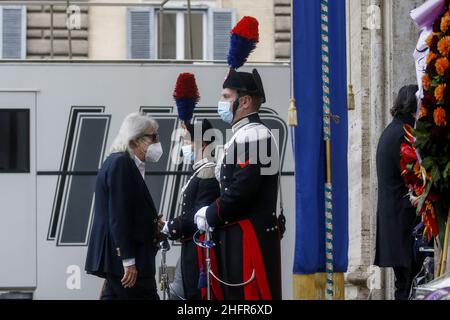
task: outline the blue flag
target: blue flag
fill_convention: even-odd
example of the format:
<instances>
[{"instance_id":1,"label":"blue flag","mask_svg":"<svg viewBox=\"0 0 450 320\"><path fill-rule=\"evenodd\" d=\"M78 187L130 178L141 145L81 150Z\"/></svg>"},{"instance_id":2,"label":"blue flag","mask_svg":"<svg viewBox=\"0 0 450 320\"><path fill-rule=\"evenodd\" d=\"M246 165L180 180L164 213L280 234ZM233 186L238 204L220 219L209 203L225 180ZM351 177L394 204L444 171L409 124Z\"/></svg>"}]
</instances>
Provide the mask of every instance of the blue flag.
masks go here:
<instances>
[{"instance_id":1,"label":"blue flag","mask_svg":"<svg viewBox=\"0 0 450 320\"><path fill-rule=\"evenodd\" d=\"M293 77L298 119L298 126L295 133L296 195L296 241L294 265L294 274L306 275L325 272L325 202L326 154L323 131L322 74L321 25L321 0L297 0L293 2ZM332 120L331 131L331 147L333 198L334 272L346 272L348 264L348 176L347 155L348 133L346 64L346 35L345 0L330 0L329 5L329 39L331 112L340 118L339 124Z\"/></svg>"}]
</instances>

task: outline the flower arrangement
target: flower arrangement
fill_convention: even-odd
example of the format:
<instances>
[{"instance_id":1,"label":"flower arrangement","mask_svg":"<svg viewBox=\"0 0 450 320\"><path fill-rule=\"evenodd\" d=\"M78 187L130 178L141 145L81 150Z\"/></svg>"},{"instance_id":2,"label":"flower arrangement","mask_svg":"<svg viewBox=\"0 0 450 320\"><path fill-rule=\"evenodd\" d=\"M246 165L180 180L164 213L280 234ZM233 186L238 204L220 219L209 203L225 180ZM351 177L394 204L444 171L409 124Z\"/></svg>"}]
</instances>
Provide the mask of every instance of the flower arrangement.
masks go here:
<instances>
[{"instance_id":1,"label":"flower arrangement","mask_svg":"<svg viewBox=\"0 0 450 320\"><path fill-rule=\"evenodd\" d=\"M438 236L439 231L443 231L450 205L450 60L450 0L445 0L445 12L437 18L433 26L433 31L426 42L430 50L427 59L427 66L422 81L424 94L417 117L416 128L405 126L405 141L401 148L401 164L402 174L409 189L412 202L417 209L417 213L422 216L426 234L429 238Z\"/></svg>"},{"instance_id":2,"label":"flower arrangement","mask_svg":"<svg viewBox=\"0 0 450 320\"><path fill-rule=\"evenodd\" d=\"M400 166L405 183L409 190L409 194L411 202L417 209L417 214L421 216L424 229L424 236L426 236L428 241L437 236L439 231L437 224L438 218L437 220L435 205L439 198L437 195L431 192L432 180L431 176L420 162L415 145L414 129L409 125L404 125L405 135L405 141L401 145L401 155Z\"/></svg>"}]
</instances>

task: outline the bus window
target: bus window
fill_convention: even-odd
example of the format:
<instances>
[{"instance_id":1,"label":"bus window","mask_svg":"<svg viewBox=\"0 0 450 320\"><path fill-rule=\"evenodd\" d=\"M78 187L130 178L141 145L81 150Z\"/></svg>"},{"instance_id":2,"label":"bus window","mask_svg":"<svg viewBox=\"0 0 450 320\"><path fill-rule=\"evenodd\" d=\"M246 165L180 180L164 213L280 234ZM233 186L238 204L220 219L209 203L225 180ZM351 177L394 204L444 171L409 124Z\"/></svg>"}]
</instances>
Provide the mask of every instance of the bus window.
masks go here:
<instances>
[{"instance_id":1,"label":"bus window","mask_svg":"<svg viewBox=\"0 0 450 320\"><path fill-rule=\"evenodd\" d=\"M30 110L26 109L0 109L0 173L30 173Z\"/></svg>"}]
</instances>

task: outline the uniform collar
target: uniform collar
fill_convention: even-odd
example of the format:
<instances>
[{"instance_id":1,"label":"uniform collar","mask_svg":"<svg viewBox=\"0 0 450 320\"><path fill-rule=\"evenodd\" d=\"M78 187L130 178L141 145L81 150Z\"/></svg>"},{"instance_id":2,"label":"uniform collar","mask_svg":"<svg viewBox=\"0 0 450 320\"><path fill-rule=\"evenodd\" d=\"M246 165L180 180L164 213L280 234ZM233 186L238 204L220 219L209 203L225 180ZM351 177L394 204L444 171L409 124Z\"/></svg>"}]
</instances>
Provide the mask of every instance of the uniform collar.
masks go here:
<instances>
[{"instance_id":1,"label":"uniform collar","mask_svg":"<svg viewBox=\"0 0 450 320\"><path fill-rule=\"evenodd\" d=\"M232 126L232 130L234 134L235 133L244 126L249 123L256 122L260 122L260 120L258 112L253 112L242 119L240 120Z\"/></svg>"},{"instance_id":2,"label":"uniform collar","mask_svg":"<svg viewBox=\"0 0 450 320\"><path fill-rule=\"evenodd\" d=\"M211 162L211 160L207 158L204 158L198 161L193 164L193 170L195 171L197 170L202 166L207 163Z\"/></svg>"}]
</instances>

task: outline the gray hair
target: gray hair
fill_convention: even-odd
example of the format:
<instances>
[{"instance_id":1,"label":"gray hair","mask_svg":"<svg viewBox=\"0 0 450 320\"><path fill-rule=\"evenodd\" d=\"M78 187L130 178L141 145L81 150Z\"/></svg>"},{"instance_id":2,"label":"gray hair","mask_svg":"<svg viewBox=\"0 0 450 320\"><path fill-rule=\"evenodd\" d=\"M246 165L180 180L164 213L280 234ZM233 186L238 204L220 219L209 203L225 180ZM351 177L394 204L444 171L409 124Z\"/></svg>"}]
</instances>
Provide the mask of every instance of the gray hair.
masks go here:
<instances>
[{"instance_id":1,"label":"gray hair","mask_svg":"<svg viewBox=\"0 0 450 320\"><path fill-rule=\"evenodd\" d=\"M110 149L110 153L123 152L127 152L131 155L133 154L129 143L133 140L143 136L150 127L156 132L159 126L157 122L149 115L145 113L140 112L136 112L128 115L123 121L118 134L115 139Z\"/></svg>"}]
</instances>

